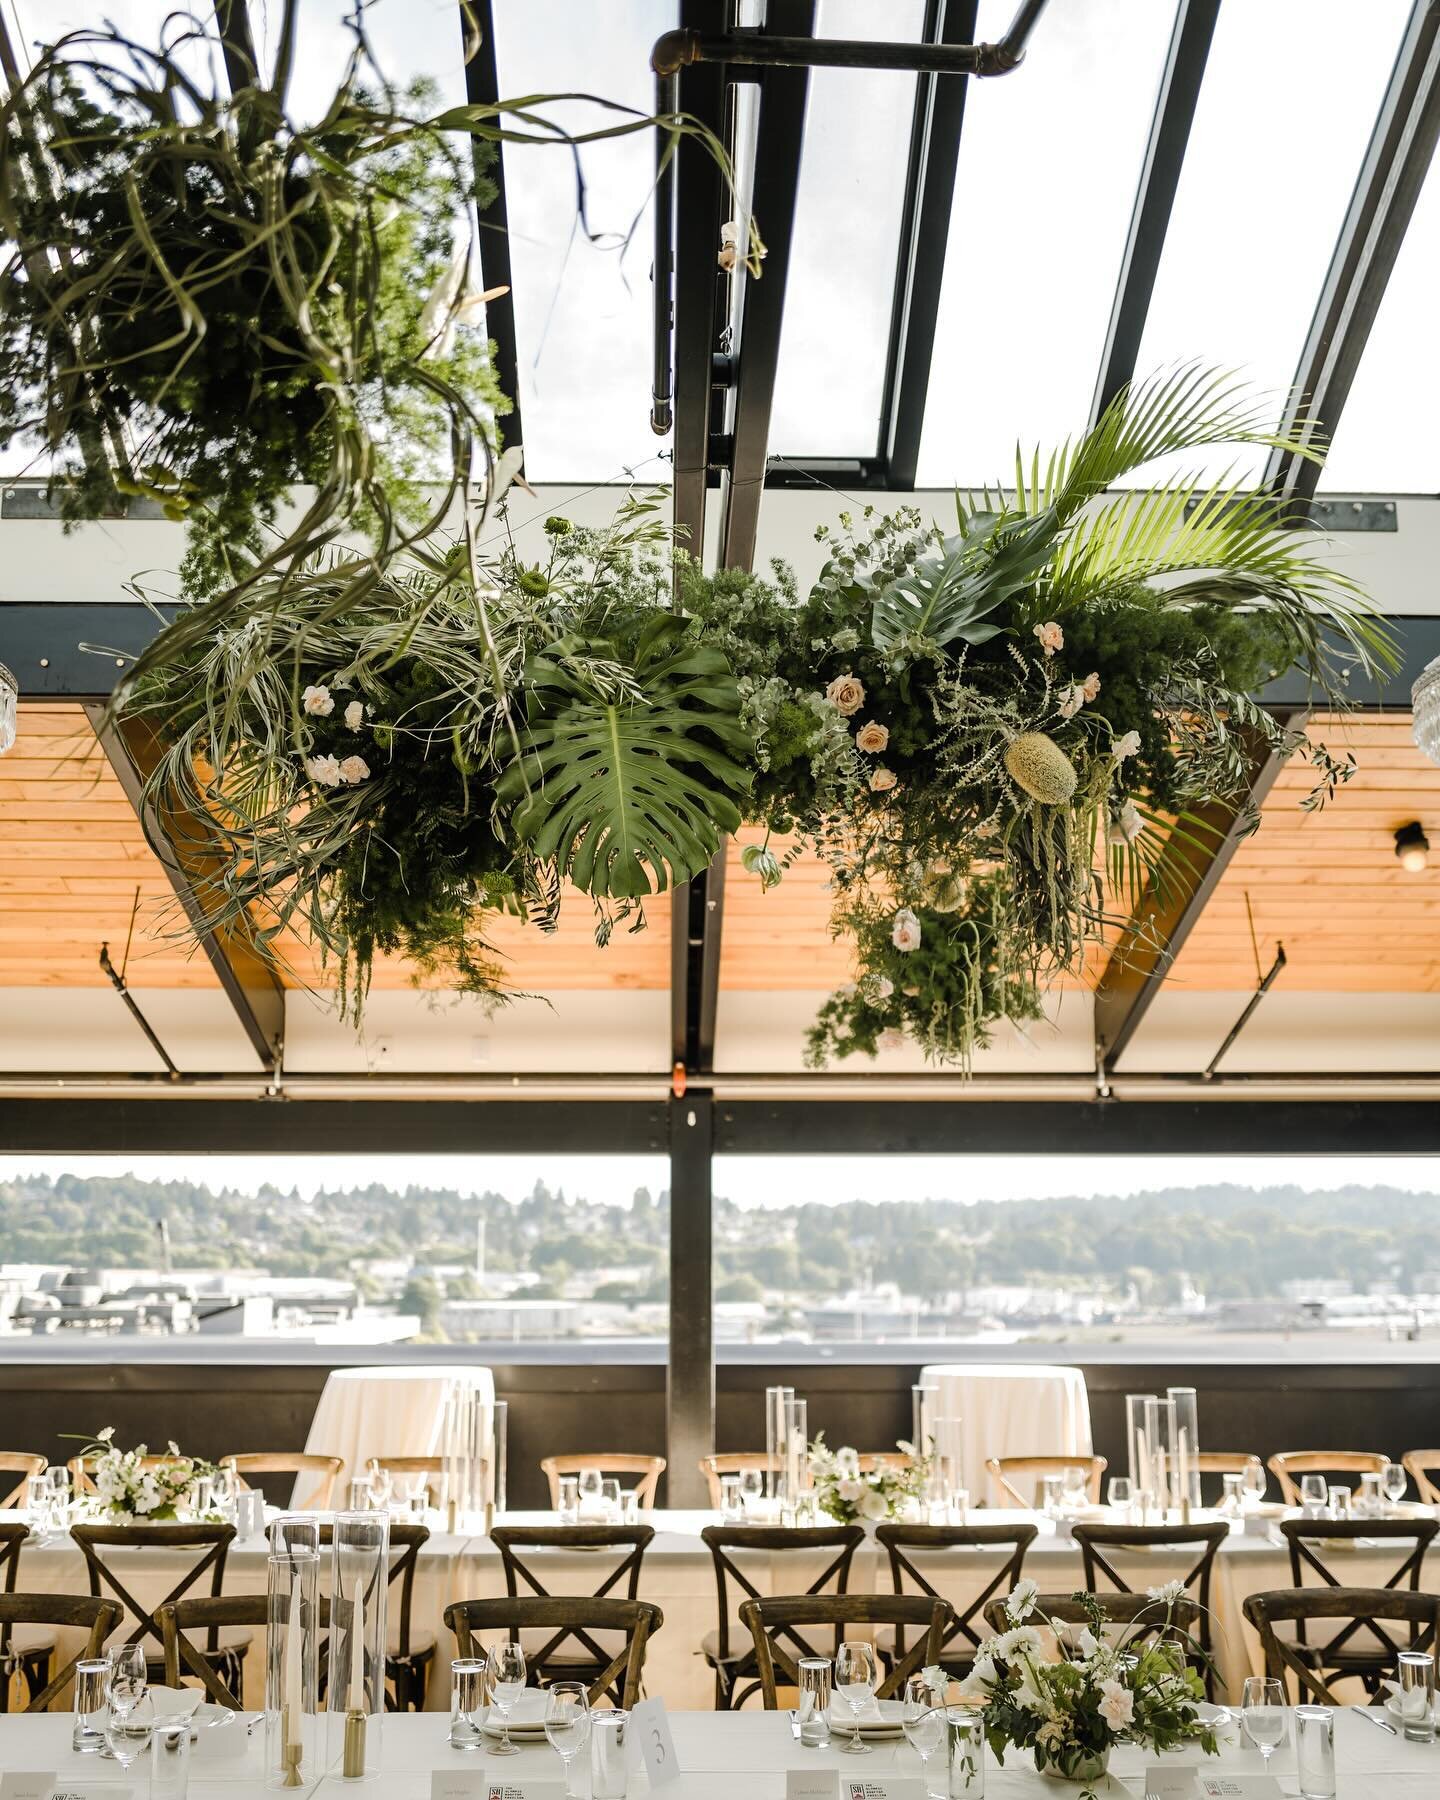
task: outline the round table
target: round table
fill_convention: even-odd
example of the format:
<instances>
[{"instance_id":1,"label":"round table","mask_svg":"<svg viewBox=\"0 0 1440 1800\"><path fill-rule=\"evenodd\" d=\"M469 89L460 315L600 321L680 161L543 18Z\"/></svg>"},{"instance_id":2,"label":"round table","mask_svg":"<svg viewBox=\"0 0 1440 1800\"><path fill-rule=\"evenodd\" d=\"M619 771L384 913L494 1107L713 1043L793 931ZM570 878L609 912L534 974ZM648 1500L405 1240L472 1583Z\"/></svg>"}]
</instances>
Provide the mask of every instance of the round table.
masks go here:
<instances>
[{"instance_id":1,"label":"round table","mask_svg":"<svg viewBox=\"0 0 1440 1800\"><path fill-rule=\"evenodd\" d=\"M372 1456L426 1456L441 1453L445 1397L457 1382L475 1389L488 1404L494 1405L493 1377L489 1367L473 1365L423 1365L354 1366L329 1373L306 1440L306 1452L340 1456L347 1465L343 1479L361 1476Z\"/></svg>"},{"instance_id":2,"label":"round table","mask_svg":"<svg viewBox=\"0 0 1440 1800\"><path fill-rule=\"evenodd\" d=\"M1089 1456L1092 1452L1091 1423L1085 1379L1079 1368L1055 1365L962 1363L924 1366L920 1384L937 1389L930 1412L931 1420L958 1419L963 1480L976 1500L987 1495L986 1458L1016 1455ZM1000 1494L989 1493L990 1502L999 1503Z\"/></svg>"}]
</instances>

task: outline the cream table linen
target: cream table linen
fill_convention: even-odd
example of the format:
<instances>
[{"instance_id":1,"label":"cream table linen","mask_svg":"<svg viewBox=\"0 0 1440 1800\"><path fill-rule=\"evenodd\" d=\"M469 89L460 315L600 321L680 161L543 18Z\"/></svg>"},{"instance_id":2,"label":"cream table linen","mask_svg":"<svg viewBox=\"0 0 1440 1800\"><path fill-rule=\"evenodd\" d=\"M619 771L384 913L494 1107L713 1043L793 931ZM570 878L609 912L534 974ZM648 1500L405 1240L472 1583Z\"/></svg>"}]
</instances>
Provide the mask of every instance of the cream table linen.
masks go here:
<instances>
[{"instance_id":1,"label":"cream table linen","mask_svg":"<svg viewBox=\"0 0 1440 1800\"><path fill-rule=\"evenodd\" d=\"M445 1396L452 1383L461 1382L476 1389L490 1405L495 1401L491 1369L474 1365L389 1365L338 1369L328 1375L305 1443L307 1453L341 1456L346 1464L335 1496L342 1504L345 1497L343 1483L362 1474L372 1456L431 1456L440 1452ZM310 1478L302 1476L297 1483L294 1498L301 1498Z\"/></svg>"},{"instance_id":2,"label":"cream table linen","mask_svg":"<svg viewBox=\"0 0 1440 1800\"><path fill-rule=\"evenodd\" d=\"M987 1458L1017 1455L1092 1455L1091 1423L1085 1379L1080 1369L1058 1365L968 1364L926 1365L921 1372L921 1385L936 1388L933 1417L959 1419L964 1484L976 1500L984 1497L993 1505L1001 1503L999 1492L990 1492L985 1466Z\"/></svg>"},{"instance_id":3,"label":"cream table linen","mask_svg":"<svg viewBox=\"0 0 1440 1800\"><path fill-rule=\"evenodd\" d=\"M877 1744L873 1754L858 1760L832 1750L804 1750L793 1740L785 1714L675 1713L670 1717L683 1778L674 1791L686 1800L734 1800L739 1777L747 1800L784 1800L786 1770L832 1768L846 1776L918 1775L919 1762L904 1742ZM372 1800L429 1800L433 1772L464 1769L512 1781L559 1779L560 1759L545 1745L532 1745L501 1761L449 1749L446 1720L425 1715L390 1715L384 1720L379 1775L364 1785ZM1337 1789L1345 1800L1433 1800L1440 1748L1405 1744L1346 1711L1336 1717ZM137 1763L126 1783L109 1764L69 1751L70 1719L48 1715L0 1718L0 1770L53 1770L60 1780L100 1788L130 1786L143 1797L146 1790L144 1765ZM232 1800L262 1791L263 1753L260 1730L245 1739L238 1724L205 1735L191 1756L191 1800ZM1001 1768L987 1752L987 1800L1053 1800L1065 1790L1038 1776L1020 1755ZM1215 1760L1190 1752L1163 1760L1235 1774L1260 1773L1260 1757L1232 1735ZM1143 1770L1152 1757L1140 1750L1122 1746L1112 1758L1112 1779L1098 1790L1114 1800L1141 1793ZM1270 1765L1283 1791L1296 1792L1293 1732ZM301 1792L332 1800L357 1790L332 1768ZM588 1795L588 1757L574 1763L576 1792ZM648 1793L647 1778L636 1772L628 1783L631 1797Z\"/></svg>"}]
</instances>

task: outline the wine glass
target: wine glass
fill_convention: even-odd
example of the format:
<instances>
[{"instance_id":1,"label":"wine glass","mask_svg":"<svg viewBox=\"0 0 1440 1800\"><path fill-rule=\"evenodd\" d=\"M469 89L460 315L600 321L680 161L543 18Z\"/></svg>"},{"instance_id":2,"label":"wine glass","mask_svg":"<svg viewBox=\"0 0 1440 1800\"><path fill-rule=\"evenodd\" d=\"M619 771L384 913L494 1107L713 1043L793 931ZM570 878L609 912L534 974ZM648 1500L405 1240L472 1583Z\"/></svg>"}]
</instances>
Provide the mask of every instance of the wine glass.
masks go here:
<instances>
[{"instance_id":1,"label":"wine glass","mask_svg":"<svg viewBox=\"0 0 1440 1800\"><path fill-rule=\"evenodd\" d=\"M155 1726L154 1703L147 1693L142 1693L134 1702L123 1709L117 1707L113 1698L105 1729L106 1746L111 1757L120 1767L122 1774L127 1774L132 1763L148 1749Z\"/></svg>"},{"instance_id":2,"label":"wine glass","mask_svg":"<svg viewBox=\"0 0 1440 1800\"><path fill-rule=\"evenodd\" d=\"M605 1519L607 1523L620 1523L622 1510L622 1502L620 1484L617 1478L602 1479L600 1499Z\"/></svg>"},{"instance_id":3,"label":"wine glass","mask_svg":"<svg viewBox=\"0 0 1440 1800\"><path fill-rule=\"evenodd\" d=\"M1108 1481L1107 1492L1108 1502L1111 1510L1129 1512L1133 1505L1134 1497L1134 1485L1131 1477L1113 1477Z\"/></svg>"},{"instance_id":4,"label":"wine glass","mask_svg":"<svg viewBox=\"0 0 1440 1800\"><path fill-rule=\"evenodd\" d=\"M517 1754L519 1749L510 1738L509 1729L511 1715L525 1687L527 1675L525 1655L522 1646L517 1642L503 1641L490 1650L491 1701L501 1717L502 1730L500 1740L490 1748L493 1755Z\"/></svg>"},{"instance_id":5,"label":"wine glass","mask_svg":"<svg viewBox=\"0 0 1440 1800\"><path fill-rule=\"evenodd\" d=\"M860 1720L866 1706L872 1699L878 1677L875 1650L872 1642L847 1640L839 1646L835 1661L836 1687L851 1707L853 1718L853 1739L840 1748L848 1754L870 1754L873 1748L863 1740L860 1731Z\"/></svg>"},{"instance_id":6,"label":"wine glass","mask_svg":"<svg viewBox=\"0 0 1440 1800\"><path fill-rule=\"evenodd\" d=\"M1244 1733L1261 1755L1263 1764L1267 1771L1269 1761L1275 1750L1284 1740L1286 1732L1286 1714L1283 1686L1280 1680L1258 1676L1245 1677L1242 1691L1241 1716Z\"/></svg>"},{"instance_id":7,"label":"wine glass","mask_svg":"<svg viewBox=\"0 0 1440 1800\"><path fill-rule=\"evenodd\" d=\"M368 1495L371 1509L378 1512L388 1511L393 1487L392 1473L380 1465L378 1461L371 1461L368 1472Z\"/></svg>"},{"instance_id":8,"label":"wine glass","mask_svg":"<svg viewBox=\"0 0 1440 1800\"><path fill-rule=\"evenodd\" d=\"M753 1512L763 1495L763 1473L757 1469L742 1470L739 1476L739 1491L742 1516Z\"/></svg>"},{"instance_id":9,"label":"wine glass","mask_svg":"<svg viewBox=\"0 0 1440 1800\"><path fill-rule=\"evenodd\" d=\"M928 1763L944 1741L945 1717L938 1704L939 1698L923 1675L909 1677L902 1700L901 1721L905 1737L920 1759L922 1776L928 1795Z\"/></svg>"},{"instance_id":10,"label":"wine glass","mask_svg":"<svg viewBox=\"0 0 1440 1800\"><path fill-rule=\"evenodd\" d=\"M25 1520L28 1528L37 1541L44 1542L50 1534L53 1516L51 1490L42 1477L31 1477L26 1484Z\"/></svg>"},{"instance_id":11,"label":"wine glass","mask_svg":"<svg viewBox=\"0 0 1440 1800\"><path fill-rule=\"evenodd\" d=\"M588 1513L593 1516L599 1512L602 1492L602 1478L600 1470L596 1468L587 1468L579 1471L578 1486L579 1511L583 1514Z\"/></svg>"},{"instance_id":12,"label":"wine glass","mask_svg":"<svg viewBox=\"0 0 1440 1800\"><path fill-rule=\"evenodd\" d=\"M1307 1474L1302 1476L1300 1486L1302 1506L1306 1508L1314 1508L1322 1513L1328 1501L1328 1485L1323 1474Z\"/></svg>"},{"instance_id":13,"label":"wine glass","mask_svg":"<svg viewBox=\"0 0 1440 1800\"><path fill-rule=\"evenodd\" d=\"M588 1742L590 1730L590 1712L587 1691L582 1682L562 1681L551 1684L546 1697L545 1724L546 1738L562 1759L566 1800L574 1800L570 1776L571 1763Z\"/></svg>"},{"instance_id":14,"label":"wine glass","mask_svg":"<svg viewBox=\"0 0 1440 1800\"><path fill-rule=\"evenodd\" d=\"M148 1678L143 1644L130 1642L116 1647L109 1652L109 1669L106 1686L106 1700L113 1711L126 1712L132 1710L147 1693Z\"/></svg>"},{"instance_id":15,"label":"wine glass","mask_svg":"<svg viewBox=\"0 0 1440 1800\"><path fill-rule=\"evenodd\" d=\"M1392 1506L1396 1506L1404 1499L1408 1484L1407 1472L1401 1463L1387 1462L1384 1466L1381 1478L1382 1491Z\"/></svg>"},{"instance_id":16,"label":"wine glass","mask_svg":"<svg viewBox=\"0 0 1440 1800\"><path fill-rule=\"evenodd\" d=\"M1267 1474L1263 1463L1259 1457L1252 1456L1247 1459L1243 1469L1241 1485L1244 1494L1254 1505L1264 1500L1267 1484Z\"/></svg>"},{"instance_id":17,"label":"wine glass","mask_svg":"<svg viewBox=\"0 0 1440 1800\"><path fill-rule=\"evenodd\" d=\"M1087 1472L1080 1466L1071 1466L1064 1469L1061 1486L1062 1502L1066 1509L1072 1512L1079 1512L1087 1503Z\"/></svg>"}]
</instances>

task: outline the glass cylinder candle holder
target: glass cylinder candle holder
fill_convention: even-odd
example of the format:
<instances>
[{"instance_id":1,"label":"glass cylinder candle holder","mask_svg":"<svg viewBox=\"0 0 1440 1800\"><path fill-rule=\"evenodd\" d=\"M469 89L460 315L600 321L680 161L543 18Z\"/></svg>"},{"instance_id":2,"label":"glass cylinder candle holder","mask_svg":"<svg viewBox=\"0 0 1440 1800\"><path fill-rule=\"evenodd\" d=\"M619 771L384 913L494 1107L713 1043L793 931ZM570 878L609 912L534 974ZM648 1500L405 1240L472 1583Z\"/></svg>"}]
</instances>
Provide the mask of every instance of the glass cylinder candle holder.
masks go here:
<instances>
[{"instance_id":1,"label":"glass cylinder candle holder","mask_svg":"<svg viewBox=\"0 0 1440 1800\"><path fill-rule=\"evenodd\" d=\"M331 1723L329 1752L332 1766L338 1764L341 1780L353 1781L372 1778L379 1772L385 1699L385 1663L389 1561L389 1517L384 1512L338 1513L332 1533L331 1602L328 1703Z\"/></svg>"},{"instance_id":2,"label":"glass cylinder candle holder","mask_svg":"<svg viewBox=\"0 0 1440 1800\"><path fill-rule=\"evenodd\" d=\"M296 1531L297 1544L292 1546L280 1528L288 1521L276 1520L267 1567L267 1619L265 1685L265 1781L269 1788L297 1788L313 1784L321 1776L317 1696L320 1558L317 1543L305 1544L303 1532Z\"/></svg>"},{"instance_id":3,"label":"glass cylinder candle holder","mask_svg":"<svg viewBox=\"0 0 1440 1800\"><path fill-rule=\"evenodd\" d=\"M808 1401L792 1396L784 1404L784 1430L782 1444L782 1482L781 1497L784 1504L793 1510L807 1484L808 1472Z\"/></svg>"},{"instance_id":4,"label":"glass cylinder candle holder","mask_svg":"<svg viewBox=\"0 0 1440 1800\"><path fill-rule=\"evenodd\" d=\"M776 1386L765 1389L766 1419L766 1467L765 1496L772 1500L778 1497L782 1483L785 1406L787 1402L794 1399L794 1389L783 1386Z\"/></svg>"},{"instance_id":5,"label":"glass cylinder candle holder","mask_svg":"<svg viewBox=\"0 0 1440 1800\"><path fill-rule=\"evenodd\" d=\"M508 1447L508 1402L496 1401L489 1405L490 1418L484 1454L486 1459L484 1504L492 1508L495 1514L503 1514L506 1510L507 1455Z\"/></svg>"},{"instance_id":6,"label":"glass cylinder candle holder","mask_svg":"<svg viewBox=\"0 0 1440 1800\"><path fill-rule=\"evenodd\" d=\"M1175 1455L1176 1439L1174 1403L1167 1398L1151 1397L1146 1400L1144 1410L1144 1436L1153 1473L1151 1483L1163 1518L1177 1502L1175 1495Z\"/></svg>"},{"instance_id":7,"label":"glass cylinder candle holder","mask_svg":"<svg viewBox=\"0 0 1440 1800\"><path fill-rule=\"evenodd\" d=\"M963 1422L959 1417L948 1416L932 1419L932 1439L934 1447L934 1461L932 1478L935 1495L949 1507L953 1502L953 1497L965 1484L965 1473L963 1465Z\"/></svg>"}]
</instances>

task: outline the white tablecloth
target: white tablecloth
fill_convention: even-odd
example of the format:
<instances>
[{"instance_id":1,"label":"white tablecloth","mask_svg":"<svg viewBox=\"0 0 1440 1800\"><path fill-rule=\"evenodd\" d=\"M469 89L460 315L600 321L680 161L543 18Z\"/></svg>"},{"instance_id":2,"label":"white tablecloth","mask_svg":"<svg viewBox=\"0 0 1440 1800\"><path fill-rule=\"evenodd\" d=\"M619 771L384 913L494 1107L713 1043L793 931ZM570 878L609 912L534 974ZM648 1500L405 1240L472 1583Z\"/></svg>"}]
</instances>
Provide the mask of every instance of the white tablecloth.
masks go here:
<instances>
[{"instance_id":1,"label":"white tablecloth","mask_svg":"<svg viewBox=\"0 0 1440 1800\"><path fill-rule=\"evenodd\" d=\"M936 1389L933 1418L959 1418L963 1478L973 1497L998 1505L1001 1495L987 1491L986 1458L1019 1455L1091 1455L1092 1447L1090 1415L1084 1375L1078 1368L1051 1365L955 1364L925 1366L920 1383Z\"/></svg>"},{"instance_id":2,"label":"white tablecloth","mask_svg":"<svg viewBox=\"0 0 1440 1800\"><path fill-rule=\"evenodd\" d=\"M473 1365L412 1365L336 1369L328 1375L306 1442L306 1452L341 1456L347 1464L336 1491L337 1504L345 1504L345 1482L362 1474L371 1456L428 1456L440 1451L444 1401L447 1388L458 1380L474 1387L493 1405L494 1389L490 1368ZM300 1500L309 1477L300 1477L294 1496Z\"/></svg>"},{"instance_id":3,"label":"white tablecloth","mask_svg":"<svg viewBox=\"0 0 1440 1800\"><path fill-rule=\"evenodd\" d=\"M686 1800L733 1800L740 1777L747 1800L784 1800L787 1770L831 1768L847 1777L919 1776L921 1764L904 1741L877 1743L872 1754L858 1760L833 1749L803 1750L794 1739L785 1713L704 1714L676 1712L670 1718L683 1780L672 1790ZM429 1800L433 1772L463 1770L509 1781L559 1781L562 1763L546 1743L534 1744L503 1760L449 1749L447 1720L427 1715L390 1716L383 1721L378 1776L364 1790L374 1800ZM1335 1719L1338 1790L1344 1800L1434 1800L1438 1749L1389 1736L1346 1710ZM52 1715L0 1718L0 1770L51 1771L67 1783L99 1788L128 1786L144 1795L147 1768L138 1761L124 1782L112 1764L71 1753L69 1716ZM239 1794L263 1792L263 1730L245 1736L240 1725L204 1734L192 1753L189 1789L192 1800L234 1800ZM1099 1793L1117 1800L1141 1794L1144 1769L1156 1760L1233 1775L1260 1774L1262 1759L1230 1730L1218 1759L1191 1751L1158 1760L1141 1749L1122 1745L1112 1757L1112 1779L1100 1784ZM1027 1754L1018 1752L1002 1767L987 1752L987 1800L1053 1800L1067 1790L1037 1775ZM355 1789L332 1768L320 1780L307 1768L304 1794L334 1800ZM1269 1765L1285 1793L1296 1793L1293 1729ZM574 1789L582 1797L590 1792L588 1751L573 1763ZM629 1795L639 1797L650 1791L647 1779L637 1771L630 1776Z\"/></svg>"}]
</instances>

